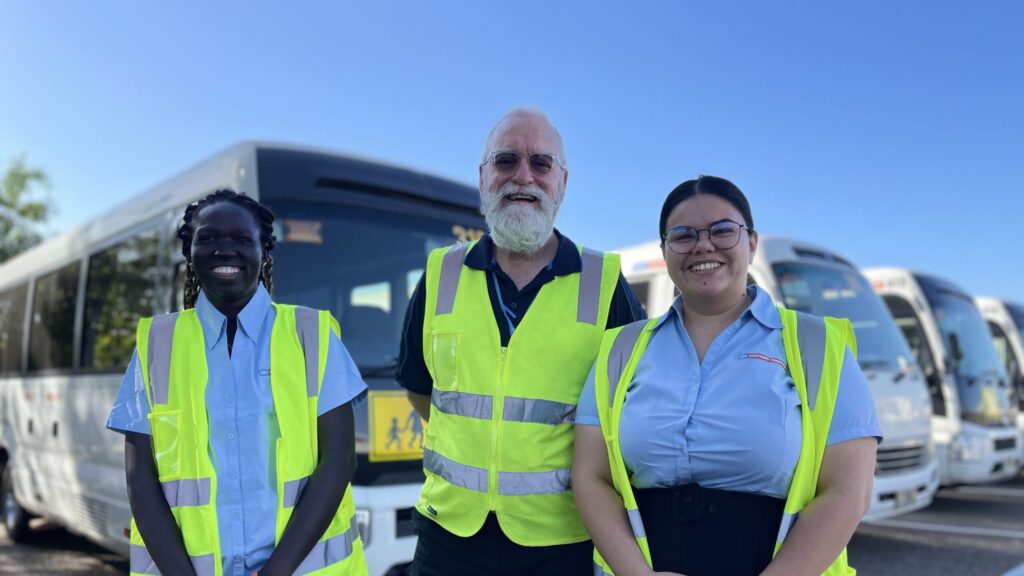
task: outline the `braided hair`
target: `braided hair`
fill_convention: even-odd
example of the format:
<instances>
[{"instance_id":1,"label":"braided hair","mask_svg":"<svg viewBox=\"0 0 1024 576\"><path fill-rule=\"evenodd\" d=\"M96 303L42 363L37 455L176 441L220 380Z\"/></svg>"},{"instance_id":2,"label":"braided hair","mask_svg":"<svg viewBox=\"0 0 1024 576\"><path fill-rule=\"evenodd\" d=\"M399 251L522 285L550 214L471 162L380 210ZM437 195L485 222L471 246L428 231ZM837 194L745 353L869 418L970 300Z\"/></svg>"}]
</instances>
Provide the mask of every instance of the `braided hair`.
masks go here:
<instances>
[{"instance_id":1,"label":"braided hair","mask_svg":"<svg viewBox=\"0 0 1024 576\"><path fill-rule=\"evenodd\" d=\"M181 251L187 262L187 274L184 289L184 308L193 308L197 300L200 288L199 280L191 261L191 249L194 232L193 222L196 215L205 207L222 202L228 202L249 210L258 225L263 257L260 268L259 280L263 282L268 292L273 293L273 259L270 254L276 245L276 238L273 233L273 224L275 217L272 211L244 193L237 193L229 189L220 189L190 204L185 211L182 223L177 230L177 234L182 243Z\"/></svg>"}]
</instances>

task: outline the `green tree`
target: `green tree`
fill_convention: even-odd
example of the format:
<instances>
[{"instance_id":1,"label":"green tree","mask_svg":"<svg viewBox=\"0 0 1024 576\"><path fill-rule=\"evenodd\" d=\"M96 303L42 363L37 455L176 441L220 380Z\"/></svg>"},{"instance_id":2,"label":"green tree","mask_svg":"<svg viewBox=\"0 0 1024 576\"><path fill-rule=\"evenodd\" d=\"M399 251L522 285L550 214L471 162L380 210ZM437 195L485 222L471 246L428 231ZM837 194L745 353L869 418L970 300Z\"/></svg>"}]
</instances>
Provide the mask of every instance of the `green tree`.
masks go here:
<instances>
[{"instance_id":1,"label":"green tree","mask_svg":"<svg viewBox=\"0 0 1024 576\"><path fill-rule=\"evenodd\" d=\"M39 228L48 221L54 211L47 194L50 184L48 175L41 169L28 166L23 157L12 160L3 177L2 189L0 189L0 263L40 242L43 238ZM39 188L43 188L42 194L35 194Z\"/></svg>"}]
</instances>

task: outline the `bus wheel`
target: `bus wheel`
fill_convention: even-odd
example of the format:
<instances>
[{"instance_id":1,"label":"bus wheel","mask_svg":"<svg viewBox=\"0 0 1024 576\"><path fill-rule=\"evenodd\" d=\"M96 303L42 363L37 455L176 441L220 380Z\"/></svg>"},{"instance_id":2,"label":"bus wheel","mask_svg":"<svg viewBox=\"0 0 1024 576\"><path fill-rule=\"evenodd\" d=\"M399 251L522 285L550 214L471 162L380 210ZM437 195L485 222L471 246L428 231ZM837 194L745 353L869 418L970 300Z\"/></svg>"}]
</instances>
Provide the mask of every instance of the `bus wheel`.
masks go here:
<instances>
[{"instance_id":1,"label":"bus wheel","mask_svg":"<svg viewBox=\"0 0 1024 576\"><path fill-rule=\"evenodd\" d=\"M29 526L30 514L17 503L14 494L14 481L10 465L4 467L0 481L0 506L2 506L2 520L8 536L13 542L22 543L28 541L32 535Z\"/></svg>"}]
</instances>

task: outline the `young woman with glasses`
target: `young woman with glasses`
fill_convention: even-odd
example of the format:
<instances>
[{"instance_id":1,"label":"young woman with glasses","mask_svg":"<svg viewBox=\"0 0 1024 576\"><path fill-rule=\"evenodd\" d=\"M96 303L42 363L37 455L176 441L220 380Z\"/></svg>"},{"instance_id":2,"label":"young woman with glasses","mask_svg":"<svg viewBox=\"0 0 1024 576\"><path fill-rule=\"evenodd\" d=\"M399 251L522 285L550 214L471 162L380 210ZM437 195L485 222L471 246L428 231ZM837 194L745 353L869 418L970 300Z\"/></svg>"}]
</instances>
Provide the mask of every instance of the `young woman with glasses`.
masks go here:
<instances>
[{"instance_id":1,"label":"young woman with glasses","mask_svg":"<svg viewBox=\"0 0 1024 576\"><path fill-rule=\"evenodd\" d=\"M776 308L764 290L747 284L747 271L759 243L748 201L736 185L722 178L706 176L684 182L669 194L660 213L660 234L669 275L681 295L664 316L606 333L603 349L582 393L577 414L573 486L578 507L597 548L599 571L620 575L677 574L696 576L715 574L848 574L844 548L869 504L879 429L869 388L853 355L855 347L848 321L811 317Z\"/></svg>"}]
</instances>

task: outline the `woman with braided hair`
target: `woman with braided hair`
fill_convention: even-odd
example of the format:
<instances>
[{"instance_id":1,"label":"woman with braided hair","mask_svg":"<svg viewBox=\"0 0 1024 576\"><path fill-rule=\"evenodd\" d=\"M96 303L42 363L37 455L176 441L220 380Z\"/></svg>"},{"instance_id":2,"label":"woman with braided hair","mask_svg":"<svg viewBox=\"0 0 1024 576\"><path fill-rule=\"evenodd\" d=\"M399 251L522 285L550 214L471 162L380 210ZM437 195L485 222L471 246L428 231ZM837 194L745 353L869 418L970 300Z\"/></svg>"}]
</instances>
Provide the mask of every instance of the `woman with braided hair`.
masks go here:
<instances>
[{"instance_id":1,"label":"woman with braided hair","mask_svg":"<svg viewBox=\"0 0 1024 576\"><path fill-rule=\"evenodd\" d=\"M328 312L271 302L274 213L250 197L227 190L219 190L188 206L178 232L187 265L183 312L140 320L135 353L106 426L126 435L126 473L133 518L131 534L131 573L187 575L366 574L349 485L355 466L352 401L367 388L338 335L337 323Z\"/></svg>"}]
</instances>

